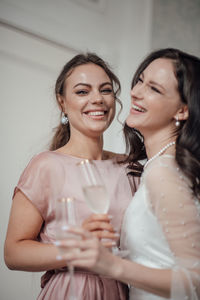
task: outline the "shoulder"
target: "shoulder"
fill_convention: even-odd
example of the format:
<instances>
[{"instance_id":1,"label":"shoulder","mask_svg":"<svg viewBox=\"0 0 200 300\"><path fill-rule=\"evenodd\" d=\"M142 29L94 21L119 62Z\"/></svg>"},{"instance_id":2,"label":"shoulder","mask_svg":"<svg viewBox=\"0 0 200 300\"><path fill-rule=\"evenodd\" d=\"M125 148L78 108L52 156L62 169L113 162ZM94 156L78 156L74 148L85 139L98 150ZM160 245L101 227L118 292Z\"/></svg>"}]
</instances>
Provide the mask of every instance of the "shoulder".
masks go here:
<instances>
[{"instance_id":1,"label":"shoulder","mask_svg":"<svg viewBox=\"0 0 200 300\"><path fill-rule=\"evenodd\" d=\"M54 160L55 158L54 152L52 151L47 151L49 150L45 151L44 151L34 155L31 160L31 161L38 162L45 162L50 160Z\"/></svg>"},{"instance_id":2,"label":"shoulder","mask_svg":"<svg viewBox=\"0 0 200 300\"><path fill-rule=\"evenodd\" d=\"M63 163L63 158L60 156L51 151L46 151L35 155L29 162L28 164L23 171L20 177L19 182L20 186L31 182L31 187L35 181L38 185L45 184L51 182L55 182L55 179L57 179L57 185L60 178L64 178L66 170L66 164Z\"/></svg>"},{"instance_id":3,"label":"shoulder","mask_svg":"<svg viewBox=\"0 0 200 300\"><path fill-rule=\"evenodd\" d=\"M181 179L182 175L182 173L179 169L176 162L174 157L170 156L165 156L157 158L154 162L153 160L149 165L144 168L144 171L142 177L142 181L145 183L146 187L152 191L156 191L160 192L160 190L167 190L168 193L179 186L184 184L183 183Z\"/></svg>"},{"instance_id":4,"label":"shoulder","mask_svg":"<svg viewBox=\"0 0 200 300\"><path fill-rule=\"evenodd\" d=\"M144 171L142 179L146 186L149 191L160 193L161 191L169 195L173 194L173 198L176 193L177 196L180 191L181 195L183 193L188 196L188 193L190 193L190 185L188 180L178 166L174 157L168 156L164 156L157 159L153 162L147 166L147 167Z\"/></svg>"},{"instance_id":5,"label":"shoulder","mask_svg":"<svg viewBox=\"0 0 200 300\"><path fill-rule=\"evenodd\" d=\"M57 161L56 155L51 151L46 151L39 153L33 156L31 160L29 162L27 166L29 168L41 168L45 169L46 168L51 168L49 167L54 166Z\"/></svg>"},{"instance_id":6,"label":"shoulder","mask_svg":"<svg viewBox=\"0 0 200 300\"><path fill-rule=\"evenodd\" d=\"M144 175L149 177L153 177L152 176L156 178L162 176L166 176L170 174L176 173L178 169L178 167L174 157L172 156L161 156L156 159L157 160L152 161L149 165L144 166Z\"/></svg>"},{"instance_id":7,"label":"shoulder","mask_svg":"<svg viewBox=\"0 0 200 300\"><path fill-rule=\"evenodd\" d=\"M128 157L124 154L120 153L116 153L109 151L105 151L103 152L106 159L112 159L117 161L118 162L122 162Z\"/></svg>"}]
</instances>

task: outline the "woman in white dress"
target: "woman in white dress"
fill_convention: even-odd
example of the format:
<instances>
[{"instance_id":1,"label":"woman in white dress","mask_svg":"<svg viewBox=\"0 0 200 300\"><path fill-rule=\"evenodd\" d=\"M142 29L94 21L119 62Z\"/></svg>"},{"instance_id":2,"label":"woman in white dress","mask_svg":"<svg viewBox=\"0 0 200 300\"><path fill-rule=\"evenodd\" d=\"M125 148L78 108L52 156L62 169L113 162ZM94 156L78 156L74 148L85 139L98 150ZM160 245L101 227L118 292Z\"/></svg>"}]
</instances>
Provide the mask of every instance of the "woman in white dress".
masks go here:
<instances>
[{"instance_id":1,"label":"woman in white dress","mask_svg":"<svg viewBox=\"0 0 200 300\"><path fill-rule=\"evenodd\" d=\"M129 154L128 160L131 174L141 175L141 182L139 188L126 211L123 223L121 246L130 250L129 259L123 259L112 254L99 243L98 239L82 229L71 230L83 236L81 241L70 240L69 247L79 247L81 251L77 252L70 251L66 257L72 263L77 266L86 267L95 272L114 278L130 285L130 300L152 300L168 298L175 300L189 299L194 300L200 299L200 59L176 49L162 49L152 53L141 63L132 81L131 98L131 109L126 121L125 133ZM144 167L136 162L147 157L147 161Z\"/></svg>"}]
</instances>

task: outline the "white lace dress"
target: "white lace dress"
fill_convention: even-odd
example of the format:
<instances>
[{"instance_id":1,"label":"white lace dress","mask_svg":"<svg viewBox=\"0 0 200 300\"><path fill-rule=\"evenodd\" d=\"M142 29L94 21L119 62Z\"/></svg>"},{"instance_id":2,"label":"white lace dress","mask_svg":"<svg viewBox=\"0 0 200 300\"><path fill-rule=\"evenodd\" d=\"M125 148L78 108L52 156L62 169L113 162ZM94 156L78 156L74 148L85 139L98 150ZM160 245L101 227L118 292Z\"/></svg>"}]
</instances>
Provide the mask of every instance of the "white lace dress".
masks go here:
<instances>
[{"instance_id":1,"label":"white lace dress","mask_svg":"<svg viewBox=\"0 0 200 300\"><path fill-rule=\"evenodd\" d=\"M163 155L152 161L144 170L139 188L128 207L125 214L122 228L121 247L130 250L129 259L145 266L158 269L172 269L171 295L170 299L177 300L195 300L200 299L200 203L193 195L188 181L183 175L177 166L174 157L169 155ZM130 288L130 300L147 300L166 299L150 293L143 290L137 289L132 286Z\"/></svg>"}]
</instances>

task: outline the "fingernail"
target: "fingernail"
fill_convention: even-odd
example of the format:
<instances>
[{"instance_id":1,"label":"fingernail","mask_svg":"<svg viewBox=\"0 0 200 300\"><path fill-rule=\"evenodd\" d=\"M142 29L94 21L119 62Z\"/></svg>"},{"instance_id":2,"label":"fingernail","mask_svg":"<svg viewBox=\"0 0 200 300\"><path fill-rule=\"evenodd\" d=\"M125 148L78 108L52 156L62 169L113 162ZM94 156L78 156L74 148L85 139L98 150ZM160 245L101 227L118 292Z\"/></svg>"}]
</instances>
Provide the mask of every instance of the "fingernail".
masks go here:
<instances>
[{"instance_id":1,"label":"fingernail","mask_svg":"<svg viewBox=\"0 0 200 300\"><path fill-rule=\"evenodd\" d=\"M61 242L57 240L58 241L54 241L53 244L56 246L60 246L61 244Z\"/></svg>"},{"instance_id":2,"label":"fingernail","mask_svg":"<svg viewBox=\"0 0 200 300\"><path fill-rule=\"evenodd\" d=\"M114 218L113 217L112 215L108 215L108 217L110 220Z\"/></svg>"},{"instance_id":3,"label":"fingernail","mask_svg":"<svg viewBox=\"0 0 200 300\"><path fill-rule=\"evenodd\" d=\"M111 244L111 245L116 246L117 245L116 242L112 241Z\"/></svg>"},{"instance_id":4,"label":"fingernail","mask_svg":"<svg viewBox=\"0 0 200 300\"><path fill-rule=\"evenodd\" d=\"M120 234L118 233L114 233L114 236L119 237L120 237Z\"/></svg>"},{"instance_id":5,"label":"fingernail","mask_svg":"<svg viewBox=\"0 0 200 300\"><path fill-rule=\"evenodd\" d=\"M62 260L62 256L61 255L57 255L56 258L56 260Z\"/></svg>"}]
</instances>

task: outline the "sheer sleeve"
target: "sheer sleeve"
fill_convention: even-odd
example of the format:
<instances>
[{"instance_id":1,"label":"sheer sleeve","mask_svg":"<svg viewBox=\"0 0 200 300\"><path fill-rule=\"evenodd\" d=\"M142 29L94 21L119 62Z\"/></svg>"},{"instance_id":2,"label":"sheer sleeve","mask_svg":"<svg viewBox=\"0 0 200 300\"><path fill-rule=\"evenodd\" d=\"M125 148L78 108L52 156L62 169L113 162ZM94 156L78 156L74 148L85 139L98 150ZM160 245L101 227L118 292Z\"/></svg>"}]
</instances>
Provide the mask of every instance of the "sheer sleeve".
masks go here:
<instances>
[{"instance_id":1,"label":"sheer sleeve","mask_svg":"<svg viewBox=\"0 0 200 300\"><path fill-rule=\"evenodd\" d=\"M151 163L146 169L144 178L147 189L148 198L149 202L149 206L152 210L161 226L166 239L173 254L175 263L172 269L171 294L171 299L176 300L181 300L186 299L195 300L200 299L200 205L198 200L194 197L190 188L188 180L182 174L172 157L165 157L163 156Z\"/></svg>"}]
</instances>

